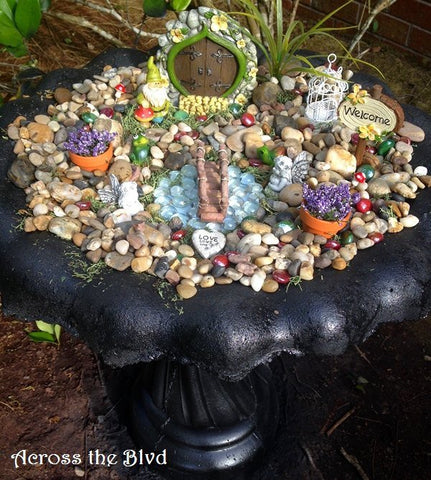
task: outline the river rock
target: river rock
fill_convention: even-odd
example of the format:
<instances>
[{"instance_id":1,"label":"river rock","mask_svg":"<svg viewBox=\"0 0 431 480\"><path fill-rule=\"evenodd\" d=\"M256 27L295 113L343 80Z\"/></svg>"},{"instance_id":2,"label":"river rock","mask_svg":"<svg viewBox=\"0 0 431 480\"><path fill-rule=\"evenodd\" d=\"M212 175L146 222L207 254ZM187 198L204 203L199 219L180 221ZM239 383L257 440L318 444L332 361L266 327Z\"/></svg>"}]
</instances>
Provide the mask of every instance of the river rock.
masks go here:
<instances>
[{"instance_id":1,"label":"river rock","mask_svg":"<svg viewBox=\"0 0 431 480\"><path fill-rule=\"evenodd\" d=\"M35 122L30 122L27 126L29 137L32 141L36 143L40 143L53 142L54 138L54 133L48 125L42 124Z\"/></svg>"},{"instance_id":2,"label":"river rock","mask_svg":"<svg viewBox=\"0 0 431 480\"><path fill-rule=\"evenodd\" d=\"M119 271L123 271L130 267L132 261L134 257L132 253L127 253L123 255L115 251L113 252L108 252L105 257L105 264L114 269Z\"/></svg>"},{"instance_id":3,"label":"river rock","mask_svg":"<svg viewBox=\"0 0 431 480\"><path fill-rule=\"evenodd\" d=\"M296 129L298 125L297 124L295 120L293 118L286 115L274 115L273 126L276 135L281 138L281 133L284 128L288 126L289 126Z\"/></svg>"},{"instance_id":4,"label":"river rock","mask_svg":"<svg viewBox=\"0 0 431 480\"><path fill-rule=\"evenodd\" d=\"M385 179L381 177L371 179L368 183L368 192L371 197L383 197L390 194L391 190L389 185Z\"/></svg>"},{"instance_id":5,"label":"river rock","mask_svg":"<svg viewBox=\"0 0 431 480\"><path fill-rule=\"evenodd\" d=\"M82 191L74 185L67 184L62 182L51 182L48 186L48 190L52 198L61 203L66 200L68 200L74 203L82 199Z\"/></svg>"},{"instance_id":6,"label":"river rock","mask_svg":"<svg viewBox=\"0 0 431 480\"><path fill-rule=\"evenodd\" d=\"M251 275L250 285L255 292L259 292L262 289L266 276L265 272L259 269L254 272L252 276Z\"/></svg>"},{"instance_id":7,"label":"river rock","mask_svg":"<svg viewBox=\"0 0 431 480\"><path fill-rule=\"evenodd\" d=\"M420 142L424 140L425 138L425 132L419 127L409 122L405 121L402 127L398 129L397 133L402 137L403 136L408 137L413 142Z\"/></svg>"},{"instance_id":8,"label":"river rock","mask_svg":"<svg viewBox=\"0 0 431 480\"><path fill-rule=\"evenodd\" d=\"M278 101L278 95L282 92L282 88L278 85L272 82L264 82L256 87L253 92L252 97L253 103L257 105L259 108L263 105L275 105Z\"/></svg>"},{"instance_id":9,"label":"river rock","mask_svg":"<svg viewBox=\"0 0 431 480\"><path fill-rule=\"evenodd\" d=\"M271 231L271 226L267 224L260 222L257 221L253 219L246 219L241 222L241 227L244 232L248 234L253 233L262 235L266 233L270 233Z\"/></svg>"},{"instance_id":10,"label":"river rock","mask_svg":"<svg viewBox=\"0 0 431 480\"><path fill-rule=\"evenodd\" d=\"M51 219L48 228L48 230L63 239L68 240L72 240L73 234L80 232L81 227L81 223L79 220L68 217L55 217Z\"/></svg>"},{"instance_id":11,"label":"river rock","mask_svg":"<svg viewBox=\"0 0 431 480\"><path fill-rule=\"evenodd\" d=\"M399 222L405 227L407 228L411 228L415 226L419 223L419 218L414 215L410 214L405 217L400 218Z\"/></svg>"},{"instance_id":12,"label":"river rock","mask_svg":"<svg viewBox=\"0 0 431 480\"><path fill-rule=\"evenodd\" d=\"M197 294L197 288L194 286L189 284L183 283L185 284L181 283L177 285L176 290L179 296L184 299L188 299L191 298Z\"/></svg>"},{"instance_id":13,"label":"river rock","mask_svg":"<svg viewBox=\"0 0 431 480\"><path fill-rule=\"evenodd\" d=\"M349 152L339 145L334 145L328 149L325 160L325 162L330 165L330 169L338 173L347 179L350 179L353 174L356 170L357 165L355 156Z\"/></svg>"},{"instance_id":14,"label":"river rock","mask_svg":"<svg viewBox=\"0 0 431 480\"><path fill-rule=\"evenodd\" d=\"M308 281L313 279L314 275L314 268L312 264L308 261L303 261L300 267L299 274L299 275L302 280L306 280Z\"/></svg>"},{"instance_id":15,"label":"river rock","mask_svg":"<svg viewBox=\"0 0 431 480\"><path fill-rule=\"evenodd\" d=\"M135 230L143 234L149 244L154 245L161 247L164 245L164 237L162 233L155 228L145 223L140 223L134 226Z\"/></svg>"},{"instance_id":16,"label":"river rock","mask_svg":"<svg viewBox=\"0 0 431 480\"><path fill-rule=\"evenodd\" d=\"M33 224L36 229L40 231L44 231L48 229L49 224L52 219L51 215L37 215L39 216L33 218Z\"/></svg>"},{"instance_id":17,"label":"river rock","mask_svg":"<svg viewBox=\"0 0 431 480\"><path fill-rule=\"evenodd\" d=\"M261 135L257 133L248 133L242 136L244 144L244 152L247 158L256 158L258 154L256 150L264 145Z\"/></svg>"},{"instance_id":18,"label":"river rock","mask_svg":"<svg viewBox=\"0 0 431 480\"><path fill-rule=\"evenodd\" d=\"M109 169L108 173L116 176L120 182L129 180L132 174L132 167L130 162L124 159L116 159L112 164Z\"/></svg>"},{"instance_id":19,"label":"river rock","mask_svg":"<svg viewBox=\"0 0 431 480\"><path fill-rule=\"evenodd\" d=\"M19 157L14 159L8 171L7 175L10 181L18 187L23 189L27 187L34 182L35 178L34 174L35 172L35 166L30 162L28 158L24 157Z\"/></svg>"},{"instance_id":20,"label":"river rock","mask_svg":"<svg viewBox=\"0 0 431 480\"><path fill-rule=\"evenodd\" d=\"M283 141L285 141L289 139L294 139L300 142L301 144L304 140L304 136L303 133L299 130L295 128L289 127L291 126L285 126L281 132L281 137Z\"/></svg>"},{"instance_id":21,"label":"river rock","mask_svg":"<svg viewBox=\"0 0 431 480\"><path fill-rule=\"evenodd\" d=\"M166 168L170 170L179 170L185 165L187 161L187 155L181 152L170 152L167 156L164 162L165 169Z\"/></svg>"},{"instance_id":22,"label":"river rock","mask_svg":"<svg viewBox=\"0 0 431 480\"><path fill-rule=\"evenodd\" d=\"M72 97L72 94L69 89L62 87L57 87L54 91L54 97L57 103L60 104L71 101Z\"/></svg>"}]
</instances>

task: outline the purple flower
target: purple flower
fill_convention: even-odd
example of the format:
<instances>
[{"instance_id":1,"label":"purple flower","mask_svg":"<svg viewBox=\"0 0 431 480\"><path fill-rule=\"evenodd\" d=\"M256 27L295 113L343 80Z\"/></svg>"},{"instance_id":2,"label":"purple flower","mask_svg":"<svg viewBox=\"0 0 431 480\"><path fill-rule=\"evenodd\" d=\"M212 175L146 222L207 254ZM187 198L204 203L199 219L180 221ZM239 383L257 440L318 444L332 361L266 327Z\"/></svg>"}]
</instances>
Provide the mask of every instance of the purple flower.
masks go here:
<instances>
[{"instance_id":1,"label":"purple flower","mask_svg":"<svg viewBox=\"0 0 431 480\"><path fill-rule=\"evenodd\" d=\"M115 137L116 133L111 133L107 131L99 131L94 129L90 129L83 127L70 133L66 142L64 142L64 148L76 154L83 156L96 156L105 152L108 148L111 142Z\"/></svg>"},{"instance_id":2,"label":"purple flower","mask_svg":"<svg viewBox=\"0 0 431 480\"><path fill-rule=\"evenodd\" d=\"M355 203L350 192L348 183L342 183L338 185L330 184L321 184L314 190L306 184L303 185L303 197L304 201L303 206L311 215L319 219L332 221L340 220L347 216L351 210L351 203Z\"/></svg>"}]
</instances>

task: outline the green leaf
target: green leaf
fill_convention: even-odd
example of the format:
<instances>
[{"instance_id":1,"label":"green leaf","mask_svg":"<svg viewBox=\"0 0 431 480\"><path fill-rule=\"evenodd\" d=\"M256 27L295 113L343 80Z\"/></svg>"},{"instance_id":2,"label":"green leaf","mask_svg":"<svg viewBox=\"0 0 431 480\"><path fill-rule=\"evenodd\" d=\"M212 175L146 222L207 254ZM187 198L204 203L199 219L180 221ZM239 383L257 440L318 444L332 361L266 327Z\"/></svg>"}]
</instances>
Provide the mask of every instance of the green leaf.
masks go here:
<instances>
[{"instance_id":1,"label":"green leaf","mask_svg":"<svg viewBox=\"0 0 431 480\"><path fill-rule=\"evenodd\" d=\"M13 20L13 9L15 5L15 2L11 0L0 0L0 12L5 14L12 22Z\"/></svg>"},{"instance_id":2,"label":"green leaf","mask_svg":"<svg viewBox=\"0 0 431 480\"><path fill-rule=\"evenodd\" d=\"M162 17L166 14L167 6L165 0L143 0L143 10L145 14L151 17Z\"/></svg>"},{"instance_id":3,"label":"green leaf","mask_svg":"<svg viewBox=\"0 0 431 480\"><path fill-rule=\"evenodd\" d=\"M188 7L191 2L191 0L170 0L168 4L167 8L176 12L179 12L184 10Z\"/></svg>"},{"instance_id":4,"label":"green leaf","mask_svg":"<svg viewBox=\"0 0 431 480\"><path fill-rule=\"evenodd\" d=\"M375 33L378 31L379 27L379 23L377 19L375 19L372 23L372 32Z\"/></svg>"},{"instance_id":5,"label":"green leaf","mask_svg":"<svg viewBox=\"0 0 431 480\"><path fill-rule=\"evenodd\" d=\"M58 344L60 343L61 327L60 325L56 324L54 326L54 331L56 339Z\"/></svg>"},{"instance_id":6,"label":"green leaf","mask_svg":"<svg viewBox=\"0 0 431 480\"><path fill-rule=\"evenodd\" d=\"M18 29L26 39L30 37L36 33L39 27L41 19L41 8L38 0L20 0L17 4L14 16L15 22Z\"/></svg>"},{"instance_id":7,"label":"green leaf","mask_svg":"<svg viewBox=\"0 0 431 480\"><path fill-rule=\"evenodd\" d=\"M45 332L52 334L54 334L54 325L48 323L40 320L38 321L35 322L35 323L37 327L40 331Z\"/></svg>"},{"instance_id":8,"label":"green leaf","mask_svg":"<svg viewBox=\"0 0 431 480\"><path fill-rule=\"evenodd\" d=\"M14 24L4 13L0 11L0 44L9 47L17 47L23 43L23 38L20 32L16 29Z\"/></svg>"},{"instance_id":9,"label":"green leaf","mask_svg":"<svg viewBox=\"0 0 431 480\"><path fill-rule=\"evenodd\" d=\"M28 50L26 45L23 43L20 44L20 45L12 47L11 46L7 46L6 49L10 54L18 58L24 56L28 54Z\"/></svg>"},{"instance_id":10,"label":"green leaf","mask_svg":"<svg viewBox=\"0 0 431 480\"><path fill-rule=\"evenodd\" d=\"M27 334L31 339L32 340L36 342L45 342L56 343L55 336L46 332L31 332Z\"/></svg>"}]
</instances>

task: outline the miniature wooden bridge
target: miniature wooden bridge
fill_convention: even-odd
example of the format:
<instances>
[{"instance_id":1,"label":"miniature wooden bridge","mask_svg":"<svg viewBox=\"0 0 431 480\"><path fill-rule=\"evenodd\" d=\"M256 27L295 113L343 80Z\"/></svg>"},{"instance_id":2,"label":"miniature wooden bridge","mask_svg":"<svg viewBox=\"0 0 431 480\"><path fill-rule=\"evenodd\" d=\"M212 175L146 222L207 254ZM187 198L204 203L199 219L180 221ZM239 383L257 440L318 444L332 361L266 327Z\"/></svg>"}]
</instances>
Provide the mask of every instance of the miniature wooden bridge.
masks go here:
<instances>
[{"instance_id":1,"label":"miniature wooden bridge","mask_svg":"<svg viewBox=\"0 0 431 480\"><path fill-rule=\"evenodd\" d=\"M223 222L227 212L228 204L228 167L229 161L225 144L220 144L217 162L205 160L205 148L203 142L197 141L198 146L196 155L197 159L198 183L198 191L199 199L198 216L204 222L214 222L219 223Z\"/></svg>"}]
</instances>

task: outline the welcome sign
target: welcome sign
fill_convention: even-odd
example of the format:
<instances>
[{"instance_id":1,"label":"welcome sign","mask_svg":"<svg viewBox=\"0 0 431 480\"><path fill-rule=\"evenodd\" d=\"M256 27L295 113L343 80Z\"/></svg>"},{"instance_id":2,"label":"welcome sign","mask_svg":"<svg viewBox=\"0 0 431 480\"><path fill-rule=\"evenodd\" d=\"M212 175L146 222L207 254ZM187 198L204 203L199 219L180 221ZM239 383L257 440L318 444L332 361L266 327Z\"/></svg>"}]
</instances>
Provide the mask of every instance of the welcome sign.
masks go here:
<instances>
[{"instance_id":1,"label":"welcome sign","mask_svg":"<svg viewBox=\"0 0 431 480\"><path fill-rule=\"evenodd\" d=\"M358 127L370 124L374 124L382 131L393 131L397 123L395 112L380 101L366 96L364 104L354 104L348 100L340 104L338 112L340 121L350 128L356 130Z\"/></svg>"}]
</instances>

